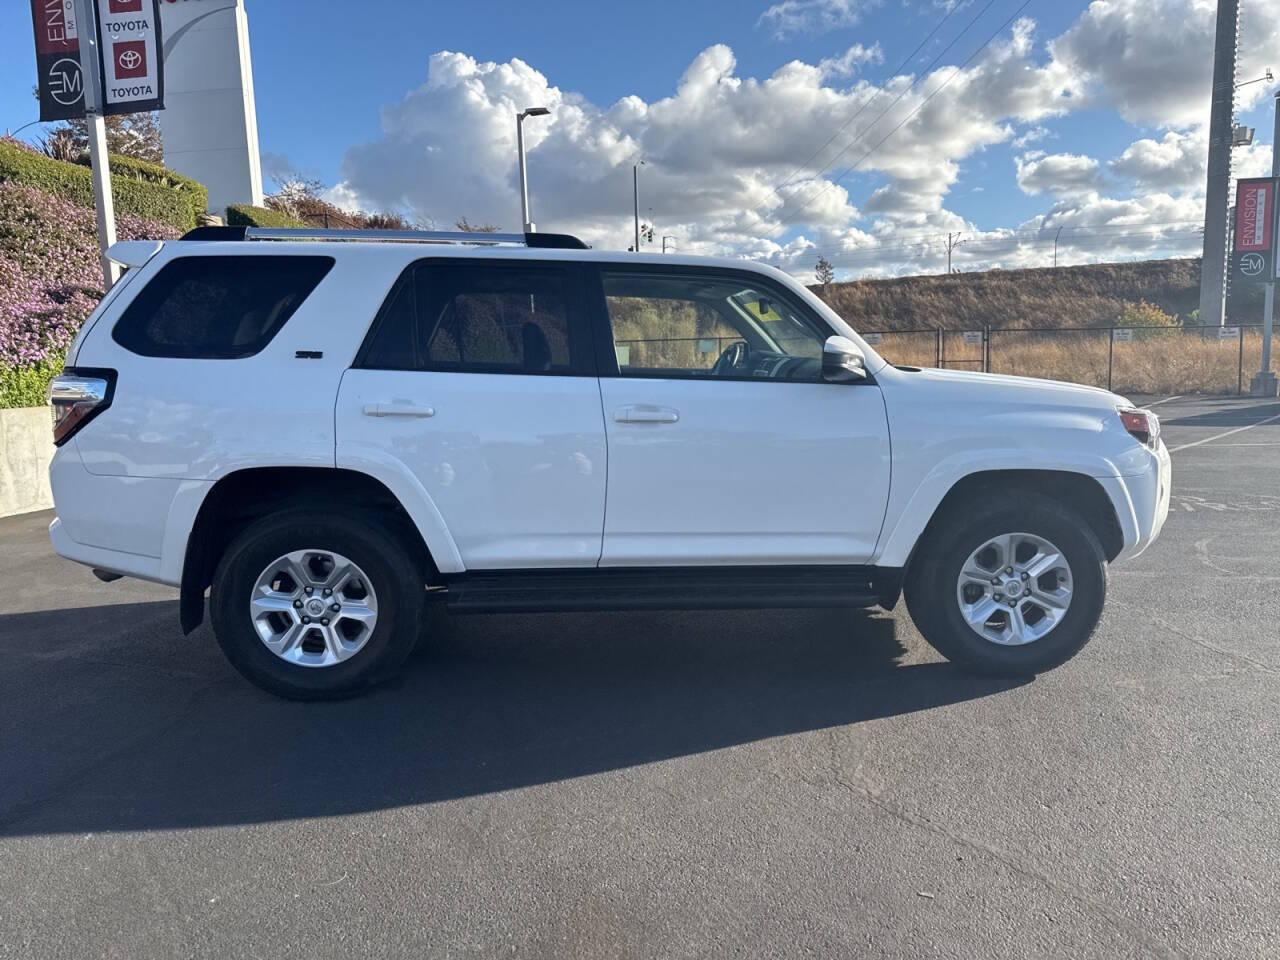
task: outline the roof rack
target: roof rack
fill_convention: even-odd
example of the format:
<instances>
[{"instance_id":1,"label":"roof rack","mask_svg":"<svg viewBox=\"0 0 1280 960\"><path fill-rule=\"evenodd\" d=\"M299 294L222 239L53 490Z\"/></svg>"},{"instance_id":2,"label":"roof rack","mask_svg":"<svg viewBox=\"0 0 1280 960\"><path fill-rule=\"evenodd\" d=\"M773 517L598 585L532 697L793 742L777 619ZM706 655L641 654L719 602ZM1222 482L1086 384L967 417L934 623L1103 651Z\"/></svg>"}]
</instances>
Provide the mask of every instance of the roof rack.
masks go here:
<instances>
[{"instance_id":1,"label":"roof rack","mask_svg":"<svg viewBox=\"0 0 1280 960\"><path fill-rule=\"evenodd\" d=\"M537 233L514 234L450 231L430 231L379 229L273 228L248 226L206 226L193 229L179 238L184 241L284 241L303 240L424 243L429 244L459 244L481 246L517 245L530 248L587 249L587 245L577 238L567 234Z\"/></svg>"}]
</instances>

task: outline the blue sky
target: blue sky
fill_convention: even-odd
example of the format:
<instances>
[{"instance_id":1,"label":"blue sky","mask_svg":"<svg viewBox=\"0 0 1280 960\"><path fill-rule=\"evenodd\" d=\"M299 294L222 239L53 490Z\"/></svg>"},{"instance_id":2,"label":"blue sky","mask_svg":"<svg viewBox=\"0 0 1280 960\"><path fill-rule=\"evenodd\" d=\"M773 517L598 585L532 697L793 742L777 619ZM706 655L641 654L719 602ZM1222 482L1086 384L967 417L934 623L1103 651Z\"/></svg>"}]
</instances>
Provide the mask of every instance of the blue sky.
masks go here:
<instances>
[{"instance_id":1,"label":"blue sky","mask_svg":"<svg viewBox=\"0 0 1280 960\"><path fill-rule=\"evenodd\" d=\"M1078 257L1135 255L1126 245L1100 240L1120 222L1194 220L1198 206L1195 163L1208 85L1202 63L1169 70L1167 51L1205 45L1206 0L1109 0L1102 12L1081 1L1030 0L1019 25L996 34L991 46L864 165L835 188L822 185L946 79L946 71L919 81L880 127L851 126L837 143L851 148L826 171L819 160L803 171L830 210L796 210L777 189L857 107L870 101L867 121L900 90L882 88L906 56L940 23L937 33L903 72L917 73L953 39L937 70L952 71L1020 7L1016 0L931 0L758 0L630 3L467 3L390 0L358 7L336 0L248 0L262 152L336 188L334 199L367 207L392 207L446 223L460 214L515 226L506 97L545 96L562 105L544 131L531 136L530 173L538 218L569 221L600 244L620 243L628 231L630 163L642 155L659 231L680 235L686 249L755 255L794 269L821 251L844 255L850 271L902 272L895 252L923 237L959 230L970 235L972 261L1020 262L1018 244L1007 255L999 237L1037 231L1056 216L1079 234ZM30 14L25 0L10 0L0 14L0 130L20 127L36 114ZM784 94L763 89L793 60L815 70L857 46L872 52L847 72L825 67ZM1241 79L1278 46L1270 29L1248 31ZM1258 84L1241 114L1270 140L1269 99ZM678 96L682 79L696 62L716 75L718 87ZM938 256L932 240L910 259L927 267ZM1257 0L1273 23L1280 19L1280 0ZM468 134L431 124L445 115ZM511 79L517 59L533 72ZM1163 98L1142 88L1143 83L1167 89ZM1240 165L1263 163L1257 150Z\"/></svg>"}]
</instances>

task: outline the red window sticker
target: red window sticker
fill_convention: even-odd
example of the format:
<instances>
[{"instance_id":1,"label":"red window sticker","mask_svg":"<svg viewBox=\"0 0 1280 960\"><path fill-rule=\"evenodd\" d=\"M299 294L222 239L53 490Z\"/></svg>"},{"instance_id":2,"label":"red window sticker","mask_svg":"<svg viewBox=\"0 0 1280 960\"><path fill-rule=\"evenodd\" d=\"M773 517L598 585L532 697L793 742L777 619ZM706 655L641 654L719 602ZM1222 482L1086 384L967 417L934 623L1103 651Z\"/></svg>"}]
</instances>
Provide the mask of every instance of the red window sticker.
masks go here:
<instances>
[{"instance_id":1,"label":"red window sticker","mask_svg":"<svg viewBox=\"0 0 1280 960\"><path fill-rule=\"evenodd\" d=\"M109 0L109 13L114 14L123 13L142 12L142 0Z\"/></svg>"}]
</instances>

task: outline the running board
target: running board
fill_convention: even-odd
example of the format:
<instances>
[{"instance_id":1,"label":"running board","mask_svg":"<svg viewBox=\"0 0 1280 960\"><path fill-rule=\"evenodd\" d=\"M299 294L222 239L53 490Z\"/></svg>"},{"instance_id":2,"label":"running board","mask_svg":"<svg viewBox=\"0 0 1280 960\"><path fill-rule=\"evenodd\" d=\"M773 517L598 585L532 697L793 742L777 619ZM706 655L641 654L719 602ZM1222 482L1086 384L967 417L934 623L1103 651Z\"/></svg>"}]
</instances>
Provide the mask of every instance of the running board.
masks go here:
<instances>
[{"instance_id":1,"label":"running board","mask_svg":"<svg viewBox=\"0 0 1280 960\"><path fill-rule=\"evenodd\" d=\"M444 587L429 590L429 598L443 601L452 613L467 613L673 609L863 608L878 605L893 608L901 585L901 569L849 566L602 568L574 570L484 571L446 577Z\"/></svg>"}]
</instances>

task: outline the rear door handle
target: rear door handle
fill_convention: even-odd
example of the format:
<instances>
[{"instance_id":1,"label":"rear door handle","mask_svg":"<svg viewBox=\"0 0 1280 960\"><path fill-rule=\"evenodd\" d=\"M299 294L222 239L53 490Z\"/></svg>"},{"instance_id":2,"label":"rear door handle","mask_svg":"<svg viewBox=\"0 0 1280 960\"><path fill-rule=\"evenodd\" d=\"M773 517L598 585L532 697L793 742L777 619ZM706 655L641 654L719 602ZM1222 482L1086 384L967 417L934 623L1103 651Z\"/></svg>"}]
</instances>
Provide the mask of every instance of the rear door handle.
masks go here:
<instances>
[{"instance_id":1,"label":"rear door handle","mask_svg":"<svg viewBox=\"0 0 1280 960\"><path fill-rule=\"evenodd\" d=\"M428 418L433 417L435 413L435 408L405 403L374 403L363 405L363 415L374 417L395 417Z\"/></svg>"},{"instance_id":2,"label":"rear door handle","mask_svg":"<svg viewBox=\"0 0 1280 960\"><path fill-rule=\"evenodd\" d=\"M615 423L677 423L679 419L679 412L673 408L644 405L619 407L614 414Z\"/></svg>"}]
</instances>

